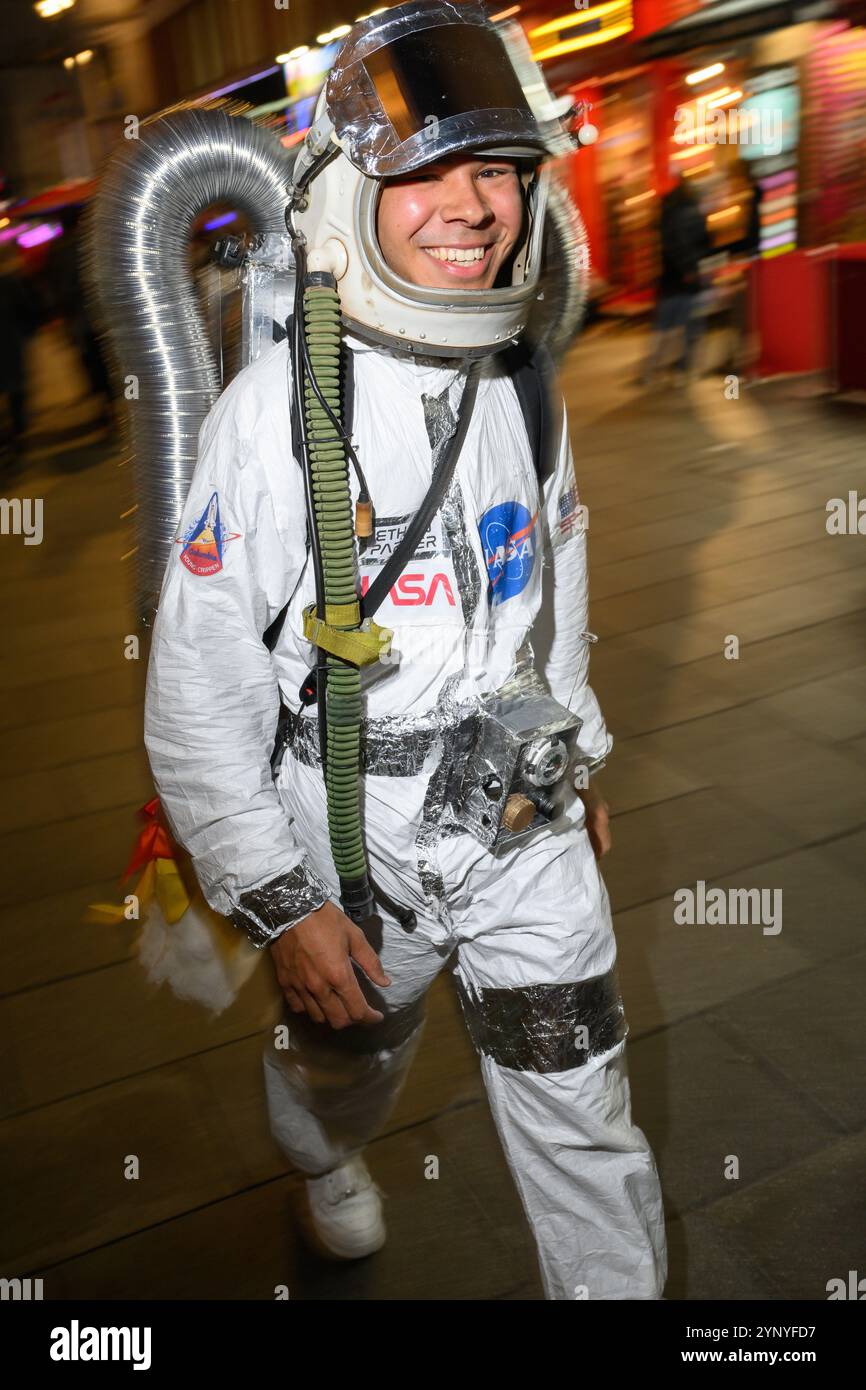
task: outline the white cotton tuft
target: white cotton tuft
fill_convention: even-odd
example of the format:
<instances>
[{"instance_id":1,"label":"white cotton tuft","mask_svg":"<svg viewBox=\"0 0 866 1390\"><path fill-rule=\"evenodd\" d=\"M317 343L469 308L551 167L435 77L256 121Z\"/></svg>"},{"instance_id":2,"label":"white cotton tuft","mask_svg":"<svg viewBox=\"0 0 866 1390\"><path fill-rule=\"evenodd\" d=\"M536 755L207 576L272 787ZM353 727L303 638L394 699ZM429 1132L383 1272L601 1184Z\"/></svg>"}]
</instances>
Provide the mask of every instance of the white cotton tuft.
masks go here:
<instances>
[{"instance_id":1,"label":"white cotton tuft","mask_svg":"<svg viewBox=\"0 0 866 1390\"><path fill-rule=\"evenodd\" d=\"M209 908L200 895L196 895L187 911L177 923L168 926L155 898L148 904L137 946L138 956L150 982L159 985L167 983L177 998L197 1002L218 1015L233 1004L240 991L265 953L254 948L232 923Z\"/></svg>"}]
</instances>

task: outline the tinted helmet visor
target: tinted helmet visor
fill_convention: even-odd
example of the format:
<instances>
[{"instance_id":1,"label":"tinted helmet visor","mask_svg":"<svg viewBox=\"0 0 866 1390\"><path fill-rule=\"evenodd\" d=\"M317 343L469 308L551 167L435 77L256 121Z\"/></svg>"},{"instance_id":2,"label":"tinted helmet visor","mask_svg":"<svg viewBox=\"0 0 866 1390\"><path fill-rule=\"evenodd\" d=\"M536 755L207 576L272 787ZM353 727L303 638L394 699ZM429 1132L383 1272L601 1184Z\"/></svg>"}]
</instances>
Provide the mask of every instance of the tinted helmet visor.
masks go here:
<instances>
[{"instance_id":1,"label":"tinted helmet visor","mask_svg":"<svg viewBox=\"0 0 866 1390\"><path fill-rule=\"evenodd\" d=\"M472 4L451 5L442 0L416 0L357 25L341 49L327 81L327 105L338 139L351 162L371 177L402 175L450 154L493 148L516 156L543 158L546 141L528 102L507 49L479 6Z\"/></svg>"}]
</instances>

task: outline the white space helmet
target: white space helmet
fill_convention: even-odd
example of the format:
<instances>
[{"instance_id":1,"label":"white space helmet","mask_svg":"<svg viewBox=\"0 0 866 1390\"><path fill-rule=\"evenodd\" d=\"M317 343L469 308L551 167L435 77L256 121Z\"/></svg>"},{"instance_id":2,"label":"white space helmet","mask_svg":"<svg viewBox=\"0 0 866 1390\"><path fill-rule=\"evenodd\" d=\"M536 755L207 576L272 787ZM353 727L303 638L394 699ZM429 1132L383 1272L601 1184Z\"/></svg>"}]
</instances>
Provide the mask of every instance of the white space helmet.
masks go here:
<instances>
[{"instance_id":1,"label":"white space helmet","mask_svg":"<svg viewBox=\"0 0 866 1390\"><path fill-rule=\"evenodd\" d=\"M356 24L340 47L293 171L292 223L306 238L309 270L328 270L336 276L345 323L364 336L422 354L471 357L497 351L523 332L539 286L548 185L545 156L561 152L562 130L547 86L521 35L523 48L506 45L480 4L430 0L412 0ZM526 201L525 233L510 263L511 283L485 290L421 287L401 277L385 262L376 233L377 207L383 179L409 173L445 156L459 152L495 155L519 160Z\"/></svg>"}]
</instances>

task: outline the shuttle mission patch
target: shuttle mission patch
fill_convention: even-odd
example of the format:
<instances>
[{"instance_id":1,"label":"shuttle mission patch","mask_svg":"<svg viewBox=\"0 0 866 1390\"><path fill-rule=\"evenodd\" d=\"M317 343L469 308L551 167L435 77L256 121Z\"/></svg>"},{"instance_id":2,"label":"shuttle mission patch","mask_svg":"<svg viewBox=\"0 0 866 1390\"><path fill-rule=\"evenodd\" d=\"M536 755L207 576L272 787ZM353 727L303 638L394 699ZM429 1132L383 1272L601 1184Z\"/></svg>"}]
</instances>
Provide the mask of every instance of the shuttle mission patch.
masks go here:
<instances>
[{"instance_id":1,"label":"shuttle mission patch","mask_svg":"<svg viewBox=\"0 0 866 1390\"><path fill-rule=\"evenodd\" d=\"M510 501L493 506L486 511L478 523L489 583L488 593L491 606L496 606L519 594L526 586L533 572L536 546L535 528L538 514L532 515L526 506L516 501Z\"/></svg>"},{"instance_id":2,"label":"shuttle mission patch","mask_svg":"<svg viewBox=\"0 0 866 1390\"><path fill-rule=\"evenodd\" d=\"M230 533L221 522L218 493L214 491L206 509L197 521L177 543L182 546L180 561L191 573L202 576L211 575L222 570L223 547L230 541L239 538L239 533Z\"/></svg>"}]
</instances>

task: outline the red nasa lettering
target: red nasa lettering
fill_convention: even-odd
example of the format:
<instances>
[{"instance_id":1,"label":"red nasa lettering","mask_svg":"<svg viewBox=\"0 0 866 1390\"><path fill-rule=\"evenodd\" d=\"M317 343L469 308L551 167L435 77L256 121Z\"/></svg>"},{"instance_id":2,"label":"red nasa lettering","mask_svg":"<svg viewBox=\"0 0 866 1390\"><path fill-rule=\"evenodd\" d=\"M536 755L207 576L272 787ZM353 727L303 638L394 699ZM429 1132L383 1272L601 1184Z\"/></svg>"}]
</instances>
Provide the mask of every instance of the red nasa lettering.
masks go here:
<instances>
[{"instance_id":1,"label":"red nasa lettering","mask_svg":"<svg viewBox=\"0 0 866 1390\"><path fill-rule=\"evenodd\" d=\"M426 577L423 573L403 573L389 592L390 601L397 606L431 606L437 591L441 588L449 606L456 606L456 601L448 576L441 572L433 575L430 581L429 589L425 589ZM369 576L363 575L361 582L361 595L365 597L370 583Z\"/></svg>"}]
</instances>

